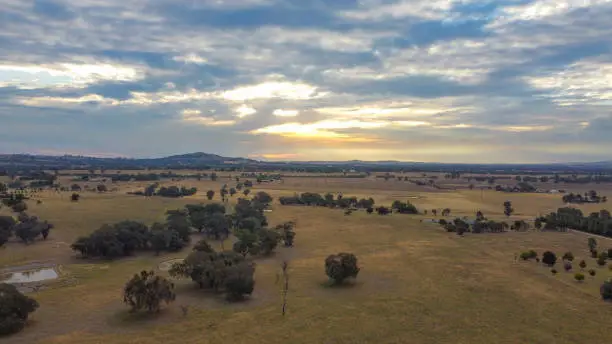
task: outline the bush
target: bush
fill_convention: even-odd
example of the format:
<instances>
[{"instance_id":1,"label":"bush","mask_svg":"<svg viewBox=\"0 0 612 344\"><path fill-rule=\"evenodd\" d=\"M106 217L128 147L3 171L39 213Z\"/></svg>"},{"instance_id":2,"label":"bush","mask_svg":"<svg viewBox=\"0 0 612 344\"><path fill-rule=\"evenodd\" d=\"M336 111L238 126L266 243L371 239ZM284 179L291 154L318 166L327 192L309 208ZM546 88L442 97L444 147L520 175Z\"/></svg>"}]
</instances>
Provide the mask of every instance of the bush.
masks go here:
<instances>
[{"instance_id":1,"label":"bush","mask_svg":"<svg viewBox=\"0 0 612 344\"><path fill-rule=\"evenodd\" d=\"M22 201L11 206L12 211L18 213L25 212L27 209L28 208L26 203Z\"/></svg>"},{"instance_id":2,"label":"bush","mask_svg":"<svg viewBox=\"0 0 612 344\"><path fill-rule=\"evenodd\" d=\"M594 276L596 275L596 271L593 269L591 269L588 271L589 275Z\"/></svg>"},{"instance_id":3,"label":"bush","mask_svg":"<svg viewBox=\"0 0 612 344\"><path fill-rule=\"evenodd\" d=\"M580 273L576 273L574 276L575 280L580 282L584 281L585 277L584 274Z\"/></svg>"},{"instance_id":4,"label":"bush","mask_svg":"<svg viewBox=\"0 0 612 344\"><path fill-rule=\"evenodd\" d=\"M581 260L579 264L579 267L582 269L586 268L587 264L586 264L585 260Z\"/></svg>"},{"instance_id":5,"label":"bush","mask_svg":"<svg viewBox=\"0 0 612 344\"><path fill-rule=\"evenodd\" d=\"M602 255L597 259L597 264L602 267L606 265L606 256Z\"/></svg>"},{"instance_id":6,"label":"bush","mask_svg":"<svg viewBox=\"0 0 612 344\"><path fill-rule=\"evenodd\" d=\"M538 257L537 252L533 250L529 250L529 251L522 252L520 256L521 259L525 260L534 259Z\"/></svg>"},{"instance_id":7,"label":"bush","mask_svg":"<svg viewBox=\"0 0 612 344\"><path fill-rule=\"evenodd\" d=\"M73 193L71 196L71 201L75 202L79 201L80 195L76 193Z\"/></svg>"},{"instance_id":8,"label":"bush","mask_svg":"<svg viewBox=\"0 0 612 344\"><path fill-rule=\"evenodd\" d=\"M332 255L328 256L325 260L325 270L328 277L333 280L335 284L341 284L345 279L350 278L356 278L360 270L357 263L357 259L355 255L350 253L340 253L336 255Z\"/></svg>"},{"instance_id":9,"label":"bush","mask_svg":"<svg viewBox=\"0 0 612 344\"><path fill-rule=\"evenodd\" d=\"M174 284L162 277L158 276L152 271L143 271L139 274L135 274L130 281L128 281L124 289L124 293L123 302L130 306L132 312L139 311L145 309L149 312L158 312L162 302L168 303L175 301Z\"/></svg>"},{"instance_id":10,"label":"bush","mask_svg":"<svg viewBox=\"0 0 612 344\"><path fill-rule=\"evenodd\" d=\"M574 260L574 256L572 252L566 252L563 256L563 260L573 261Z\"/></svg>"},{"instance_id":11,"label":"bush","mask_svg":"<svg viewBox=\"0 0 612 344\"><path fill-rule=\"evenodd\" d=\"M554 276L555 275L559 272L557 270L553 268L552 270L551 268L551 272Z\"/></svg>"},{"instance_id":12,"label":"bush","mask_svg":"<svg viewBox=\"0 0 612 344\"><path fill-rule=\"evenodd\" d=\"M601 294L603 300L608 301L612 300L612 280L609 279L603 283L600 287L600 296Z\"/></svg>"},{"instance_id":13,"label":"bush","mask_svg":"<svg viewBox=\"0 0 612 344\"><path fill-rule=\"evenodd\" d=\"M542 258L542 262L547 265L552 266L554 266L556 262L557 258L555 254L554 253L550 251L547 251L543 253Z\"/></svg>"},{"instance_id":14,"label":"bush","mask_svg":"<svg viewBox=\"0 0 612 344\"><path fill-rule=\"evenodd\" d=\"M29 314L35 311L39 306L38 302L31 298L26 296L19 292L15 286L8 284L0 283L0 335L7 335L21 331L24 327L27 321Z\"/></svg>"}]
</instances>

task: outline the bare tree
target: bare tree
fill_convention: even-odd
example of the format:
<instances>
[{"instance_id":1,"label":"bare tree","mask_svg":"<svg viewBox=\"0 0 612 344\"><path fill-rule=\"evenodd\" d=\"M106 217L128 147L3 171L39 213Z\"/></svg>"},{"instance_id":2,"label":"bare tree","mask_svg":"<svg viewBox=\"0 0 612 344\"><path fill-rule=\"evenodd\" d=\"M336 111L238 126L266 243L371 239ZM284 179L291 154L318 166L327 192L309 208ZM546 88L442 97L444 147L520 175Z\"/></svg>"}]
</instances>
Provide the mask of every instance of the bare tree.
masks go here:
<instances>
[{"instance_id":1,"label":"bare tree","mask_svg":"<svg viewBox=\"0 0 612 344\"><path fill-rule=\"evenodd\" d=\"M282 278L282 291L281 289L282 297L282 315L285 316L287 303L287 297L289 286L288 263L286 260L282 262L281 267L281 273L277 275L277 284L279 283L281 278Z\"/></svg>"}]
</instances>

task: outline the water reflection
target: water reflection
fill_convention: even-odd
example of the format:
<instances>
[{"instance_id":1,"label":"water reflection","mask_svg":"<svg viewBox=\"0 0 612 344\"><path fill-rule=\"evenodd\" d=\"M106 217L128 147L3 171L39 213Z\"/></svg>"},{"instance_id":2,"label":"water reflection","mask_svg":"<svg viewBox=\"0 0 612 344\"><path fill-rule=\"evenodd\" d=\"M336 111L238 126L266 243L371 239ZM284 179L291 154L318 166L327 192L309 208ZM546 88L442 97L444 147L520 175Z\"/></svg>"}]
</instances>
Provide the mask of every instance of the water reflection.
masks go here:
<instances>
[{"instance_id":1,"label":"water reflection","mask_svg":"<svg viewBox=\"0 0 612 344\"><path fill-rule=\"evenodd\" d=\"M58 278L58 274L54 268L43 268L43 269L23 271L19 272L9 273L3 276L1 282L10 284L23 283L38 282Z\"/></svg>"}]
</instances>

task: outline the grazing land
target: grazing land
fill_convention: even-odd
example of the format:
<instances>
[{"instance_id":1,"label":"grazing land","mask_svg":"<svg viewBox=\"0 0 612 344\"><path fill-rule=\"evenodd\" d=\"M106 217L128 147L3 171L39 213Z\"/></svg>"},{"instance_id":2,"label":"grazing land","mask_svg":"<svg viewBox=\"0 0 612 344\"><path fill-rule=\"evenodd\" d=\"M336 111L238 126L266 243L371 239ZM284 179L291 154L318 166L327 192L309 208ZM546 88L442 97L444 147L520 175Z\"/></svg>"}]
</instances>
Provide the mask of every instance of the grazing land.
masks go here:
<instances>
[{"instance_id":1,"label":"grazing land","mask_svg":"<svg viewBox=\"0 0 612 344\"><path fill-rule=\"evenodd\" d=\"M161 263L186 256L191 249L157 255L147 252L116 260L83 259L69 247L78 237L90 234L105 223L134 220L150 225L164 220L166 211L181 208L188 204L220 202L220 195L208 200L206 191L237 184L225 171L216 181L206 180L160 181L161 186L181 185L198 188L195 195L180 198L146 197L126 194L144 189L151 182L121 182L109 184L109 192L82 191L79 202L70 201L71 192L41 191L27 201L28 213L55 224L49 239L23 245L14 238L0 249L0 268L12 268L37 262L56 266L60 277L44 283L42 289L27 294L38 301L40 308L32 314L24 330L2 340L8 343L250 343L577 343L602 342L612 337L612 329L605 323L612 315L612 305L601 300L599 287L612 273L608 266L599 267L586 246L589 234L575 231L559 232L531 230L459 235L447 232L439 225L421 221L434 218L431 214L381 216L360 210L347 216L342 210L320 207L279 205L278 198L304 192L335 193L362 198L373 198L376 205L390 206L394 200L408 201L421 210L450 208L453 214L446 218L473 217L480 209L488 218L502 221L531 220L564 206L560 195L541 193L507 193L477 188L471 190L462 182L439 180L440 188L421 186L408 182L370 176L363 178L301 174L293 176L286 175L279 181L255 184L251 192L265 191L275 198L266 214L271 227L287 221L296 221L295 247L279 247L271 257L256 258L255 290L245 302L231 303L197 288L188 280L175 280L177 300L155 315L130 314L122 301L123 287L133 274L150 269L169 278L166 269L158 269ZM340 252L350 252L357 256L361 270L354 282L338 287L328 286L324 268L325 257ZM515 259L520 253L532 249L540 254L548 250L557 253L559 274L551 275L551 268L535 262ZM278 280L282 261L288 261L289 285L286 316L281 315L281 284ZM561 256L568 251L574 252L576 263L571 273L563 271ZM585 214L611 208L609 203L574 205ZM586 261L585 282L578 282L573 279L580 260ZM590 185L555 185L568 190L585 192L595 187ZM504 216L504 201L511 201L515 212L509 217ZM601 195L611 197L612 190L604 184L595 186ZM600 249L612 248L612 239L597 238ZM62 172L61 185L71 185L73 179ZM411 178L426 178L421 173L405 174ZM209 241L216 250L221 248L221 241ZM10 208L3 207L0 215L11 215ZM229 204L235 204L239 194L229 198ZM195 244L202 234L194 234L191 243ZM190 307L186 315L181 310L181 305ZM596 269L594 277L586 273L588 269Z\"/></svg>"}]
</instances>

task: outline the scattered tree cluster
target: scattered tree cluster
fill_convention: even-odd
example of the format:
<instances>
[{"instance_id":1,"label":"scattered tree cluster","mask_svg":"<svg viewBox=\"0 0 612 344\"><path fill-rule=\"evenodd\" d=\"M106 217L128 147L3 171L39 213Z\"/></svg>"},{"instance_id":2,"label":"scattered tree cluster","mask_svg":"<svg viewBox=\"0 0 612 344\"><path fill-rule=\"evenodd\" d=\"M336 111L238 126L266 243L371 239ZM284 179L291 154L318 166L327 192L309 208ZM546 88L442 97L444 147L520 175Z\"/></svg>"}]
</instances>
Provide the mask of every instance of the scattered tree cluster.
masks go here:
<instances>
[{"instance_id":1,"label":"scattered tree cluster","mask_svg":"<svg viewBox=\"0 0 612 344\"><path fill-rule=\"evenodd\" d=\"M595 212L585 217L580 209L567 207L563 208L560 208L555 212L549 214L543 217L536 219L536 221L544 224L544 230L556 230L565 231L568 229L572 229L586 232L604 236L612 237L612 218L610 212L606 210L602 210L599 212Z\"/></svg>"},{"instance_id":2,"label":"scattered tree cluster","mask_svg":"<svg viewBox=\"0 0 612 344\"><path fill-rule=\"evenodd\" d=\"M225 293L228 300L236 301L243 299L245 295L249 295L253 292L255 283L254 279L255 265L249 258L232 251L216 252L205 241L201 241L195 246L193 251L182 262L174 264L169 272L172 277L177 278L189 278L201 288Z\"/></svg>"},{"instance_id":3,"label":"scattered tree cluster","mask_svg":"<svg viewBox=\"0 0 612 344\"><path fill-rule=\"evenodd\" d=\"M45 241L49 235L51 230L54 226L46 221L40 221L37 217L28 215L24 212L19 214L16 221L12 216L0 216L0 247L7 243L10 238L14 235L24 243L27 244L34 242L41 235Z\"/></svg>"},{"instance_id":4,"label":"scattered tree cluster","mask_svg":"<svg viewBox=\"0 0 612 344\"><path fill-rule=\"evenodd\" d=\"M193 187L189 188L176 186L160 187L159 183L155 183L148 186L142 191L134 192L129 194L141 195L149 197L152 196L156 196L174 198L189 196L196 194L197 188Z\"/></svg>"},{"instance_id":5,"label":"scattered tree cluster","mask_svg":"<svg viewBox=\"0 0 612 344\"><path fill-rule=\"evenodd\" d=\"M134 221L124 221L111 225L106 224L101 227L88 236L78 238L71 246L73 250L80 252L85 257L100 257L110 259L122 257L131 255L137 251L152 250L158 253L162 251L177 251L183 248L189 240L190 228L189 223L185 216L169 216L167 222L163 224L155 223L149 228L144 224Z\"/></svg>"},{"instance_id":6,"label":"scattered tree cluster","mask_svg":"<svg viewBox=\"0 0 612 344\"><path fill-rule=\"evenodd\" d=\"M317 206L335 208L358 208L365 209L373 207L375 202L372 198L366 199L358 199L355 197L347 197L340 194L336 196L330 193L323 195L317 193L307 192L297 195L284 197L280 197L279 200L280 204L285 205L294 205Z\"/></svg>"},{"instance_id":7,"label":"scattered tree cluster","mask_svg":"<svg viewBox=\"0 0 612 344\"><path fill-rule=\"evenodd\" d=\"M607 197L599 195L595 190L592 190L583 194L585 195L579 194L570 193L562 196L562 201L565 203L573 203L577 204L590 203L603 203L607 202Z\"/></svg>"}]
</instances>

